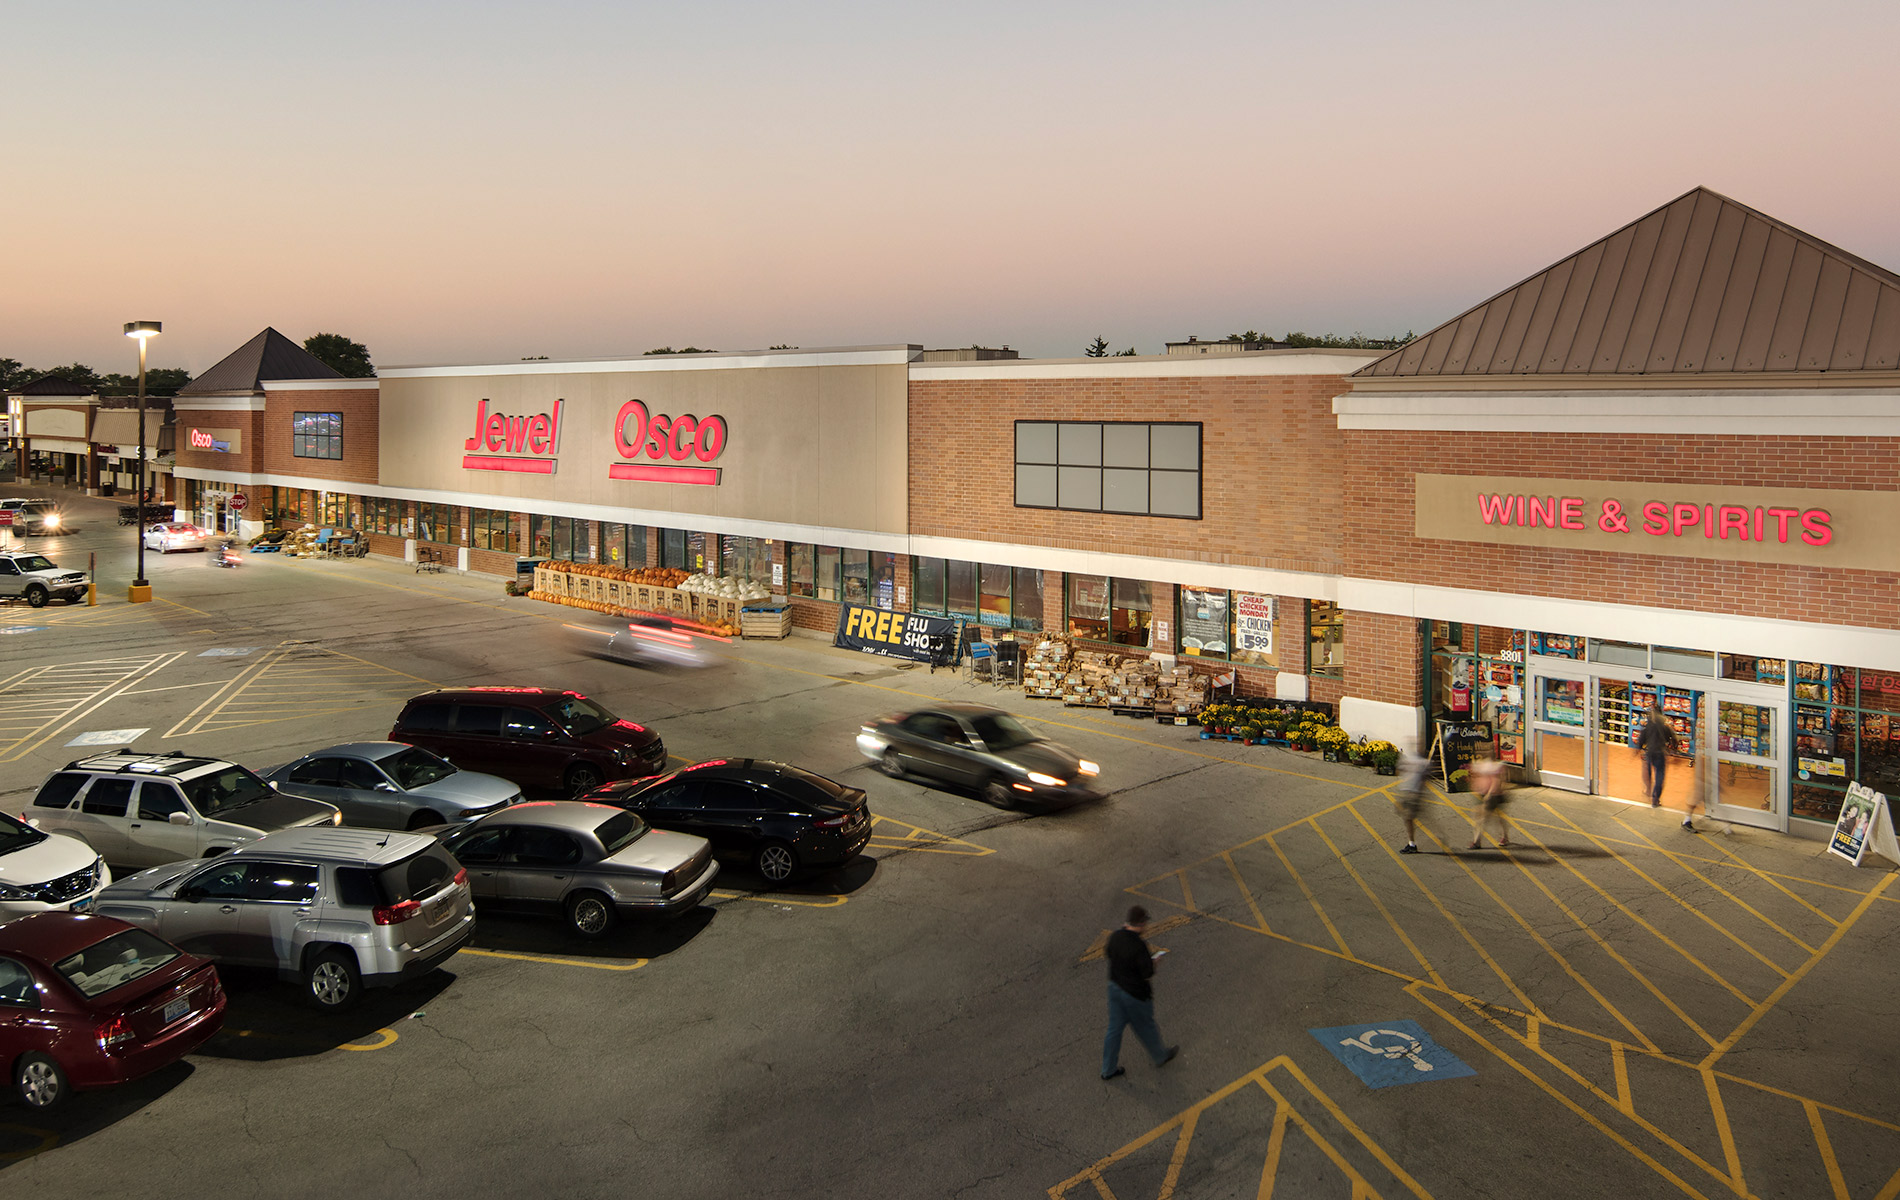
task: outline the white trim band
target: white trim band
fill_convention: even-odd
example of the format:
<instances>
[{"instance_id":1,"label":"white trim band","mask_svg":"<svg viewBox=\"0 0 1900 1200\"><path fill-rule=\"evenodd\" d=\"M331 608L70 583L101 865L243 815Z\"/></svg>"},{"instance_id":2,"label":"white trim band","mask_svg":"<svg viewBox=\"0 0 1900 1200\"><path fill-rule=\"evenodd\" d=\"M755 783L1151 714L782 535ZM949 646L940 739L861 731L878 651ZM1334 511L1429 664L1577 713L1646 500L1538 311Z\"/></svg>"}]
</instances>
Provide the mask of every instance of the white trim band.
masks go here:
<instances>
[{"instance_id":1,"label":"white trim band","mask_svg":"<svg viewBox=\"0 0 1900 1200\"><path fill-rule=\"evenodd\" d=\"M739 353L709 353L675 354L583 361L528 361L504 364L420 366L378 368L381 379L621 373L870 365L906 365L915 351L910 347L886 346L805 351L792 350Z\"/></svg>"},{"instance_id":2,"label":"white trim band","mask_svg":"<svg viewBox=\"0 0 1900 1200\"><path fill-rule=\"evenodd\" d=\"M1889 388L1861 390L1819 389L1751 392L1628 390L1421 392L1355 391L1334 398L1333 409L1340 429L1503 433L1716 434L1755 436L1823 436L1900 437L1900 390Z\"/></svg>"}]
</instances>

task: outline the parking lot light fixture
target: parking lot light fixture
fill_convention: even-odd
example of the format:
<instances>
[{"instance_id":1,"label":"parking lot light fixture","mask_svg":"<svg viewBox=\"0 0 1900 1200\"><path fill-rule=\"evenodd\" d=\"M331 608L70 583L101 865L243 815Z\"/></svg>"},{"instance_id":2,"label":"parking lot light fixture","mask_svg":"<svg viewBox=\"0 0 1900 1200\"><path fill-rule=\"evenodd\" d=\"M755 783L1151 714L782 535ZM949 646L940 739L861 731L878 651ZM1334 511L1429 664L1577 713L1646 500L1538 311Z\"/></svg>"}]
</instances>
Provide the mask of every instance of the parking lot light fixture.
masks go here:
<instances>
[{"instance_id":1,"label":"parking lot light fixture","mask_svg":"<svg viewBox=\"0 0 1900 1200\"><path fill-rule=\"evenodd\" d=\"M145 576L144 563L144 507L146 446L145 415L147 344L150 338L162 333L162 324L156 321L135 321L124 324L125 336L137 339L139 360L137 403L138 439L136 489L134 500L140 518L133 523L137 557L137 576L129 589L128 600L132 603L150 602L151 588Z\"/></svg>"}]
</instances>

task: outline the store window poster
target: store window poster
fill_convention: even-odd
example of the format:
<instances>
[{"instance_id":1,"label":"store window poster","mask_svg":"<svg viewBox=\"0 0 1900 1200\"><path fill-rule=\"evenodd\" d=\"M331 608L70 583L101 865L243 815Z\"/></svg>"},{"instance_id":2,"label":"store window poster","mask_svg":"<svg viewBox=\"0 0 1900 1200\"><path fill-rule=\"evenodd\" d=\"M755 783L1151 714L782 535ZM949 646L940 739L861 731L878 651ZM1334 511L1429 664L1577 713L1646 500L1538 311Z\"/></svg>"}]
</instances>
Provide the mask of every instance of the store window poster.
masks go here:
<instances>
[{"instance_id":1,"label":"store window poster","mask_svg":"<svg viewBox=\"0 0 1900 1200\"><path fill-rule=\"evenodd\" d=\"M1227 653L1228 599L1226 592L1182 588L1181 593L1181 645L1184 652L1191 654L1205 653L1223 655ZM1157 634L1157 641L1164 640Z\"/></svg>"},{"instance_id":2,"label":"store window poster","mask_svg":"<svg viewBox=\"0 0 1900 1200\"><path fill-rule=\"evenodd\" d=\"M1236 592L1233 598L1235 647L1239 653L1272 656L1273 650L1274 597Z\"/></svg>"}]
</instances>

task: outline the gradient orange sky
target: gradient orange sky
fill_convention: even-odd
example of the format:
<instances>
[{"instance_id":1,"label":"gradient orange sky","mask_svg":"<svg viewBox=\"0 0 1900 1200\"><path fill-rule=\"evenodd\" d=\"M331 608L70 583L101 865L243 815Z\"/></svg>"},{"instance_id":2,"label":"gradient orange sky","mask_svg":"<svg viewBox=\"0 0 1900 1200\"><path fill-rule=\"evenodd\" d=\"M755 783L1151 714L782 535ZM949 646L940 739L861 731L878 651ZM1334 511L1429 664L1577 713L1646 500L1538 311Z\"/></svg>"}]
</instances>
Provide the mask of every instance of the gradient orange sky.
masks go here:
<instances>
[{"instance_id":1,"label":"gradient orange sky","mask_svg":"<svg viewBox=\"0 0 1900 1200\"><path fill-rule=\"evenodd\" d=\"M151 363L200 371L269 324L298 339L327 330L365 341L379 365L632 354L660 345L1006 344L1038 356L1075 356L1093 335L1158 354L1165 340L1241 331L1421 331L1701 183L1887 267L1900 268L1893 47L1900 44L1900 3L1639 3L1025 4L714 3L5 4L0 357L129 371L137 357L119 327L132 318L164 321Z\"/></svg>"}]
</instances>

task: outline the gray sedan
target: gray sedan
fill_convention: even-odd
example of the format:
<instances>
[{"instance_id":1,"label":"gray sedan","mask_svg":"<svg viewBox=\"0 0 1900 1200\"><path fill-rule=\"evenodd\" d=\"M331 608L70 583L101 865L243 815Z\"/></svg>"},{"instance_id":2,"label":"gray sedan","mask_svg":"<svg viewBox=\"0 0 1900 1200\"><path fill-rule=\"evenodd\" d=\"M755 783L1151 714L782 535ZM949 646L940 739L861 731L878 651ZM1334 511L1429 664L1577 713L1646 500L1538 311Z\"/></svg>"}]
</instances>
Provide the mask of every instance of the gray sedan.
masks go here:
<instances>
[{"instance_id":1,"label":"gray sedan","mask_svg":"<svg viewBox=\"0 0 1900 1200\"><path fill-rule=\"evenodd\" d=\"M1092 784L1100 768L1066 747L1042 737L1009 712L977 705L949 703L929 709L892 714L864 725L856 740L857 748L894 779L913 772L976 791L988 802L1007 809L1029 801L1056 804L1099 798Z\"/></svg>"},{"instance_id":2,"label":"gray sedan","mask_svg":"<svg viewBox=\"0 0 1900 1200\"><path fill-rule=\"evenodd\" d=\"M284 793L320 800L338 807L346 825L409 829L474 819L524 799L518 785L495 776L460 769L427 750L399 742L364 742L332 746L266 772L264 777Z\"/></svg>"},{"instance_id":3,"label":"gray sedan","mask_svg":"<svg viewBox=\"0 0 1900 1200\"><path fill-rule=\"evenodd\" d=\"M458 829L431 830L467 870L476 901L486 907L562 913L573 931L588 939L604 936L621 916L678 916L703 902L719 869L705 838L651 829L639 815L612 806L585 802L543 801L513 806Z\"/></svg>"}]
</instances>

